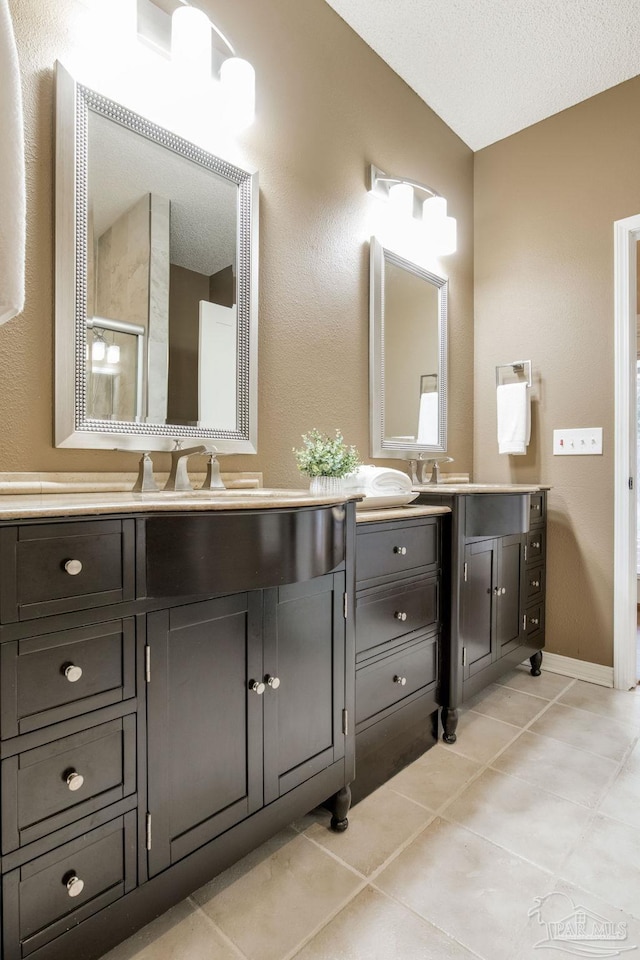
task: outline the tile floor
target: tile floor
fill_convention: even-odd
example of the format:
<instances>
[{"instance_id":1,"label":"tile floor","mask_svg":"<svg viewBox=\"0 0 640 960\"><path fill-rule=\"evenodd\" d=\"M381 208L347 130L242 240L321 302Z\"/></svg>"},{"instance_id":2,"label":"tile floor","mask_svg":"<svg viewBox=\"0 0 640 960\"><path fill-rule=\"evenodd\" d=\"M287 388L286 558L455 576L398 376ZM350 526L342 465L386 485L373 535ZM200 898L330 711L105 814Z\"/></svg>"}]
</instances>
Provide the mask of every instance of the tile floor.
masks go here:
<instances>
[{"instance_id":1,"label":"tile floor","mask_svg":"<svg viewBox=\"0 0 640 960\"><path fill-rule=\"evenodd\" d=\"M458 742L451 747L441 743L353 809L348 832L339 836L330 832L325 811L313 811L107 955L109 960L382 960L538 960L580 956L640 955L640 691L623 693L547 673L536 679L522 666L474 698L461 717ZM575 928L552 925L577 911L586 919L592 940L582 945Z\"/></svg>"}]
</instances>

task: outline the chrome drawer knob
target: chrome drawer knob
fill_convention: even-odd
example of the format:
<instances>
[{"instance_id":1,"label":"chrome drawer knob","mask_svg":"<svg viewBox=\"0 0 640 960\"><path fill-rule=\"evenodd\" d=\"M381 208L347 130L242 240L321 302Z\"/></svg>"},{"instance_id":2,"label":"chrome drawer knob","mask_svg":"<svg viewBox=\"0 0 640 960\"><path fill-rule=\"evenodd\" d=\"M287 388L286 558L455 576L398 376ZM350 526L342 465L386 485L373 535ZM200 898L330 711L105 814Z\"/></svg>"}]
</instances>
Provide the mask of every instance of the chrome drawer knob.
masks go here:
<instances>
[{"instance_id":1,"label":"chrome drawer knob","mask_svg":"<svg viewBox=\"0 0 640 960\"><path fill-rule=\"evenodd\" d=\"M402 611L397 611L394 613L394 617L398 620L403 622L407 620L407 613Z\"/></svg>"},{"instance_id":2,"label":"chrome drawer knob","mask_svg":"<svg viewBox=\"0 0 640 960\"><path fill-rule=\"evenodd\" d=\"M531 545L533 549L539 549L541 545L542 544L538 541L533 541Z\"/></svg>"},{"instance_id":3,"label":"chrome drawer knob","mask_svg":"<svg viewBox=\"0 0 640 960\"><path fill-rule=\"evenodd\" d=\"M265 692L266 687L264 682L260 681L250 680L248 686L250 691L255 693L260 696Z\"/></svg>"},{"instance_id":4,"label":"chrome drawer knob","mask_svg":"<svg viewBox=\"0 0 640 960\"><path fill-rule=\"evenodd\" d=\"M539 619L537 618L533 618L532 616L531 620L531 624L536 626L539 625Z\"/></svg>"},{"instance_id":5,"label":"chrome drawer knob","mask_svg":"<svg viewBox=\"0 0 640 960\"><path fill-rule=\"evenodd\" d=\"M395 675L393 679L393 683L403 686L405 686L407 682L407 678L402 676L396 675Z\"/></svg>"},{"instance_id":6,"label":"chrome drawer knob","mask_svg":"<svg viewBox=\"0 0 640 960\"><path fill-rule=\"evenodd\" d=\"M83 671L81 667L73 664L69 664L65 666L63 671L66 678L69 682L74 683L78 681L83 676Z\"/></svg>"},{"instance_id":7,"label":"chrome drawer knob","mask_svg":"<svg viewBox=\"0 0 640 960\"><path fill-rule=\"evenodd\" d=\"M75 875L71 875L66 881L66 888L69 896L74 898L80 895L84 888L84 881Z\"/></svg>"},{"instance_id":8,"label":"chrome drawer knob","mask_svg":"<svg viewBox=\"0 0 640 960\"><path fill-rule=\"evenodd\" d=\"M76 771L72 771L66 776L65 780L70 791L74 792L78 790L83 786L84 782L84 777Z\"/></svg>"},{"instance_id":9,"label":"chrome drawer knob","mask_svg":"<svg viewBox=\"0 0 640 960\"><path fill-rule=\"evenodd\" d=\"M76 559L68 559L64 564L64 568L67 573L72 576L75 576L81 573L83 566L81 561Z\"/></svg>"},{"instance_id":10,"label":"chrome drawer knob","mask_svg":"<svg viewBox=\"0 0 640 960\"><path fill-rule=\"evenodd\" d=\"M266 681L267 685L272 689L275 690L279 688L281 682L279 677L274 676L267 676Z\"/></svg>"},{"instance_id":11,"label":"chrome drawer knob","mask_svg":"<svg viewBox=\"0 0 640 960\"><path fill-rule=\"evenodd\" d=\"M393 549L394 554L400 555L403 556L407 554L407 548L404 546L395 546Z\"/></svg>"},{"instance_id":12,"label":"chrome drawer knob","mask_svg":"<svg viewBox=\"0 0 640 960\"><path fill-rule=\"evenodd\" d=\"M532 580L531 582L531 586L536 588L540 586L540 581L538 580Z\"/></svg>"}]
</instances>

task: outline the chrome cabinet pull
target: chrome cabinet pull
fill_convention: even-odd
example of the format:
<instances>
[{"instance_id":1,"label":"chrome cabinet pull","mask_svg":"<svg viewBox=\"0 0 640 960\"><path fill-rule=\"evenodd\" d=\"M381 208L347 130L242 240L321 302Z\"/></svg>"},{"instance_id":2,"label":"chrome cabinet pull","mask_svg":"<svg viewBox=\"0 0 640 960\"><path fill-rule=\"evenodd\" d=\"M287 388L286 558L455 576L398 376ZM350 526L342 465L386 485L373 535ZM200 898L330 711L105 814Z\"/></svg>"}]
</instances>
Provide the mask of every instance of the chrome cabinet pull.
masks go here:
<instances>
[{"instance_id":1,"label":"chrome cabinet pull","mask_svg":"<svg viewBox=\"0 0 640 960\"><path fill-rule=\"evenodd\" d=\"M69 682L74 683L78 681L83 676L83 671L81 667L74 664L67 664L63 669L63 673L65 677Z\"/></svg>"},{"instance_id":2,"label":"chrome cabinet pull","mask_svg":"<svg viewBox=\"0 0 640 960\"><path fill-rule=\"evenodd\" d=\"M80 789L84 783L84 777L76 771L72 769L65 778L65 781L70 791L74 792Z\"/></svg>"},{"instance_id":3,"label":"chrome cabinet pull","mask_svg":"<svg viewBox=\"0 0 640 960\"><path fill-rule=\"evenodd\" d=\"M405 556L407 553L407 548L404 546L394 546L393 550L394 554Z\"/></svg>"},{"instance_id":4,"label":"chrome cabinet pull","mask_svg":"<svg viewBox=\"0 0 640 960\"><path fill-rule=\"evenodd\" d=\"M394 613L394 617L398 620L403 622L407 620L407 613L402 611L397 611Z\"/></svg>"},{"instance_id":5,"label":"chrome cabinet pull","mask_svg":"<svg viewBox=\"0 0 640 960\"><path fill-rule=\"evenodd\" d=\"M407 678L403 676L398 675L394 675L393 682L401 686L405 686L407 682Z\"/></svg>"},{"instance_id":6,"label":"chrome cabinet pull","mask_svg":"<svg viewBox=\"0 0 640 960\"><path fill-rule=\"evenodd\" d=\"M276 676L272 676L268 675L266 678L266 682L269 687L274 690L278 689L281 683L280 678Z\"/></svg>"},{"instance_id":7,"label":"chrome cabinet pull","mask_svg":"<svg viewBox=\"0 0 640 960\"><path fill-rule=\"evenodd\" d=\"M72 576L75 576L81 573L83 566L81 561L76 559L69 559L64 562L64 568L67 573Z\"/></svg>"},{"instance_id":8,"label":"chrome cabinet pull","mask_svg":"<svg viewBox=\"0 0 640 960\"><path fill-rule=\"evenodd\" d=\"M84 881L74 874L73 874L65 881L65 884L69 897L75 898L81 894L84 888Z\"/></svg>"},{"instance_id":9,"label":"chrome cabinet pull","mask_svg":"<svg viewBox=\"0 0 640 960\"><path fill-rule=\"evenodd\" d=\"M264 694L266 688L265 683L261 681L251 680L248 685L249 690L255 693L260 696L260 695Z\"/></svg>"}]
</instances>

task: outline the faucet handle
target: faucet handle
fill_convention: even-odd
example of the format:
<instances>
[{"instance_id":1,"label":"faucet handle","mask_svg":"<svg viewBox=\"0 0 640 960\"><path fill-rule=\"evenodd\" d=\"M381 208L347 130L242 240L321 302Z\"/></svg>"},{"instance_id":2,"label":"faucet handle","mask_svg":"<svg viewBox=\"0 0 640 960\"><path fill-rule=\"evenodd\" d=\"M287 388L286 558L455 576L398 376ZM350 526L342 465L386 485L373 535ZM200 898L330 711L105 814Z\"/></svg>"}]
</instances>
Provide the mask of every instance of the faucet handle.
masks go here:
<instances>
[{"instance_id":1,"label":"faucet handle","mask_svg":"<svg viewBox=\"0 0 640 960\"><path fill-rule=\"evenodd\" d=\"M217 459L217 450L215 446L212 446L207 465L207 471L204 483L200 489L205 490L217 490L226 489L220 473L220 465Z\"/></svg>"},{"instance_id":2,"label":"faucet handle","mask_svg":"<svg viewBox=\"0 0 640 960\"><path fill-rule=\"evenodd\" d=\"M149 452L144 452L141 457L139 463L139 470L137 479L132 491L135 492L150 492L157 491L158 487L153 476L153 464Z\"/></svg>"}]
</instances>

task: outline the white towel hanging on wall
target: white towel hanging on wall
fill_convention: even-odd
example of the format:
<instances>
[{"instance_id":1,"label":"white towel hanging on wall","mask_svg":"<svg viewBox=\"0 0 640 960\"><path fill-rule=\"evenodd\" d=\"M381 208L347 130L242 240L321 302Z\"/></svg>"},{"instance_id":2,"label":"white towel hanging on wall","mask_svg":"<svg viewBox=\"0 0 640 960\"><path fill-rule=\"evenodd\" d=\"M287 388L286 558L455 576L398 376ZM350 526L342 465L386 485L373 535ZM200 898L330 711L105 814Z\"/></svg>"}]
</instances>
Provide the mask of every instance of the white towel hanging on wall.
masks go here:
<instances>
[{"instance_id":1,"label":"white towel hanging on wall","mask_svg":"<svg viewBox=\"0 0 640 960\"><path fill-rule=\"evenodd\" d=\"M18 58L8 0L0 0L0 115L2 119L2 135L0 139L0 325L18 314L24 309L25 221L26 217L23 115Z\"/></svg>"},{"instance_id":2,"label":"white towel hanging on wall","mask_svg":"<svg viewBox=\"0 0 640 960\"><path fill-rule=\"evenodd\" d=\"M530 403L530 391L527 381L504 384L497 386L497 435L500 454L517 455L524 455L530 440L531 428Z\"/></svg>"}]
</instances>

